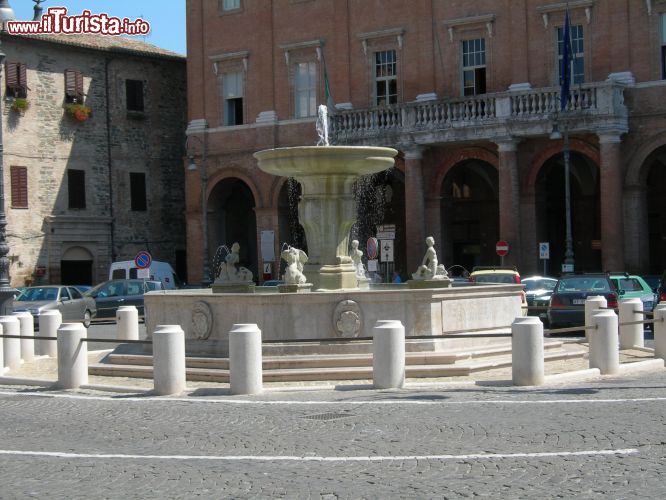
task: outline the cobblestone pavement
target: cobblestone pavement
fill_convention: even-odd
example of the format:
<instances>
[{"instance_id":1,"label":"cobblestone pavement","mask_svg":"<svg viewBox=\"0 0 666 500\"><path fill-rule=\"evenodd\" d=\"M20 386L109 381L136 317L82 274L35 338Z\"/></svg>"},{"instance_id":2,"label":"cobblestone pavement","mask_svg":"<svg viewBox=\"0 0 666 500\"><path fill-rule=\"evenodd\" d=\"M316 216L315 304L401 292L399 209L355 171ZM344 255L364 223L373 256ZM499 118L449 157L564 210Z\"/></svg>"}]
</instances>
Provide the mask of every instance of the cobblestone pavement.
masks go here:
<instances>
[{"instance_id":1,"label":"cobblestone pavement","mask_svg":"<svg viewBox=\"0 0 666 500\"><path fill-rule=\"evenodd\" d=\"M182 398L156 398L132 395L110 395L89 390L72 393L0 385L0 468L3 477L0 498L343 498L453 498L477 496L512 498L666 498L666 372L650 373L534 389L492 385L451 385L428 389L392 390L281 391L252 397L227 396L223 389L200 389Z\"/></svg>"}]
</instances>

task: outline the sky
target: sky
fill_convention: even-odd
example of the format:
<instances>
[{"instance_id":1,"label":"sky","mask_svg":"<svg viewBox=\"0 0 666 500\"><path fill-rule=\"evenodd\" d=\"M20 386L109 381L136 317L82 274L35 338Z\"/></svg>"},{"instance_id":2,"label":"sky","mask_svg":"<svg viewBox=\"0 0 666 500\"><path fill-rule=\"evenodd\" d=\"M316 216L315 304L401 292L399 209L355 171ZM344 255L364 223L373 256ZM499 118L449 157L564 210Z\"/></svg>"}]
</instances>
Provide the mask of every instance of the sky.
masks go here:
<instances>
[{"instance_id":1,"label":"sky","mask_svg":"<svg viewBox=\"0 0 666 500\"><path fill-rule=\"evenodd\" d=\"M186 37L185 0L47 0L41 4L45 14L49 7L67 7L69 16L79 14L85 9L90 10L92 14L99 14L103 13L120 18L126 17L133 20L139 18L150 23L151 31L147 37L138 37L138 39L165 49L186 55ZM9 4L14 9L17 20L32 20L34 12L33 8L35 4L32 0L9 0Z\"/></svg>"}]
</instances>

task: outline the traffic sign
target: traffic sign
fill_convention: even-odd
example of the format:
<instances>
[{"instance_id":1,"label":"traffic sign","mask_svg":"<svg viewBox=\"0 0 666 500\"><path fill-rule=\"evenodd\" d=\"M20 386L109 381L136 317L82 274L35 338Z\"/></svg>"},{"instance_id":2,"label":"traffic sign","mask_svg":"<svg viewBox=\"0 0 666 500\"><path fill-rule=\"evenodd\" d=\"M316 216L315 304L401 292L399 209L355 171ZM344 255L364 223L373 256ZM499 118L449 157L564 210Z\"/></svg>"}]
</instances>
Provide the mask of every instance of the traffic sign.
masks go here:
<instances>
[{"instance_id":1,"label":"traffic sign","mask_svg":"<svg viewBox=\"0 0 666 500\"><path fill-rule=\"evenodd\" d=\"M393 250L394 250L393 240L381 240L381 262L394 262L394 254Z\"/></svg>"},{"instance_id":2,"label":"traffic sign","mask_svg":"<svg viewBox=\"0 0 666 500\"><path fill-rule=\"evenodd\" d=\"M496 243L496 252L498 256L502 257L506 256L509 252L509 246L508 242L501 240Z\"/></svg>"},{"instance_id":3,"label":"traffic sign","mask_svg":"<svg viewBox=\"0 0 666 500\"><path fill-rule=\"evenodd\" d=\"M368 238L366 246L367 254L368 259L376 259L378 254L378 241L375 237L371 237L369 238Z\"/></svg>"},{"instance_id":4,"label":"traffic sign","mask_svg":"<svg viewBox=\"0 0 666 500\"><path fill-rule=\"evenodd\" d=\"M544 260L548 260L550 258L549 249L549 242L540 242L539 245L539 258Z\"/></svg>"},{"instance_id":5,"label":"traffic sign","mask_svg":"<svg viewBox=\"0 0 666 500\"><path fill-rule=\"evenodd\" d=\"M141 251L137 253L134 259L134 263L136 264L137 268L142 269L149 268L152 262L152 258L149 252L145 251Z\"/></svg>"}]
</instances>

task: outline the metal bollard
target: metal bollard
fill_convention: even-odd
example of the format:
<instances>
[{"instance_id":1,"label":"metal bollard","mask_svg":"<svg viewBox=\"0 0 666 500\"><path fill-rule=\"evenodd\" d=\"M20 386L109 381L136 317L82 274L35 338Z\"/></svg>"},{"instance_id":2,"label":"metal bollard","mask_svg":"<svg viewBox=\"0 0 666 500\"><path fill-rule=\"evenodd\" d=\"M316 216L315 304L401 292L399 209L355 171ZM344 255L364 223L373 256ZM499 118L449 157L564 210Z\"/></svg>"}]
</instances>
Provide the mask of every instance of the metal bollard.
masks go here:
<instances>
[{"instance_id":1,"label":"metal bollard","mask_svg":"<svg viewBox=\"0 0 666 500\"><path fill-rule=\"evenodd\" d=\"M154 392L158 395L172 395L182 393L186 387L186 369L184 332L179 325L157 325L153 335L153 366Z\"/></svg>"},{"instance_id":2,"label":"metal bollard","mask_svg":"<svg viewBox=\"0 0 666 500\"><path fill-rule=\"evenodd\" d=\"M607 299L603 296L591 296L586 298L585 305L585 327L594 327L594 323L592 318L595 312L599 309L606 308L607 306ZM586 341L590 343L590 330L586 328L585 333Z\"/></svg>"},{"instance_id":3,"label":"metal bollard","mask_svg":"<svg viewBox=\"0 0 666 500\"><path fill-rule=\"evenodd\" d=\"M117 334L117 340L139 340L139 317L137 308L134 306L120 306L117 310L116 314Z\"/></svg>"},{"instance_id":4,"label":"metal bollard","mask_svg":"<svg viewBox=\"0 0 666 500\"><path fill-rule=\"evenodd\" d=\"M620 300L619 309L619 339L620 349L630 349L635 346L644 347L644 331L643 324L622 325L625 323L640 321L644 319L641 313L643 310L643 302L638 298ZM633 311L640 311L638 314Z\"/></svg>"},{"instance_id":5,"label":"metal bollard","mask_svg":"<svg viewBox=\"0 0 666 500\"><path fill-rule=\"evenodd\" d=\"M373 328L373 384L376 389L403 388L405 381L405 329L403 324L397 320L381 320L376 322Z\"/></svg>"},{"instance_id":6,"label":"metal bollard","mask_svg":"<svg viewBox=\"0 0 666 500\"><path fill-rule=\"evenodd\" d=\"M512 379L513 385L522 386L533 386L542 385L544 381L544 347L543 324L539 318L535 317L517 317L513 323L511 328L512 334Z\"/></svg>"},{"instance_id":7,"label":"metal bollard","mask_svg":"<svg viewBox=\"0 0 666 500\"><path fill-rule=\"evenodd\" d=\"M57 355L58 377L58 387L65 389L76 389L83 385L88 383L88 370L87 343L81 340L87 337L87 331L82 323L64 323L57 329Z\"/></svg>"},{"instance_id":8,"label":"metal bollard","mask_svg":"<svg viewBox=\"0 0 666 500\"><path fill-rule=\"evenodd\" d=\"M20 334L22 338L20 340L20 346L21 358L26 364L34 361L35 348L34 341L34 316L26 311L12 313L19 319L20 327Z\"/></svg>"},{"instance_id":9,"label":"metal bollard","mask_svg":"<svg viewBox=\"0 0 666 500\"><path fill-rule=\"evenodd\" d=\"M230 393L235 394L254 394L261 393L263 389L261 331L256 324L234 324L229 333L229 351Z\"/></svg>"},{"instance_id":10,"label":"metal bollard","mask_svg":"<svg viewBox=\"0 0 666 500\"><path fill-rule=\"evenodd\" d=\"M660 358L666 361L666 304L661 303L654 310L654 322L653 326L655 351L654 354L655 358Z\"/></svg>"},{"instance_id":11,"label":"metal bollard","mask_svg":"<svg viewBox=\"0 0 666 500\"><path fill-rule=\"evenodd\" d=\"M21 364L20 345L20 338L3 338L3 366L9 370L19 369ZM4 335L20 335L20 324L18 318L15 316L0 316L0 321Z\"/></svg>"},{"instance_id":12,"label":"metal bollard","mask_svg":"<svg viewBox=\"0 0 666 500\"><path fill-rule=\"evenodd\" d=\"M62 316L60 312L55 310L49 310L41 313L39 317L39 336L46 337L56 337L58 329L59 329L62 323ZM47 340L42 340L37 342L37 354L46 355L50 357L57 357L57 344L55 341Z\"/></svg>"},{"instance_id":13,"label":"metal bollard","mask_svg":"<svg viewBox=\"0 0 666 500\"><path fill-rule=\"evenodd\" d=\"M615 374L619 372L618 318L615 312L611 310L599 311L593 315L593 321L597 328L590 336L589 355L589 368L599 368L601 374Z\"/></svg>"}]
</instances>

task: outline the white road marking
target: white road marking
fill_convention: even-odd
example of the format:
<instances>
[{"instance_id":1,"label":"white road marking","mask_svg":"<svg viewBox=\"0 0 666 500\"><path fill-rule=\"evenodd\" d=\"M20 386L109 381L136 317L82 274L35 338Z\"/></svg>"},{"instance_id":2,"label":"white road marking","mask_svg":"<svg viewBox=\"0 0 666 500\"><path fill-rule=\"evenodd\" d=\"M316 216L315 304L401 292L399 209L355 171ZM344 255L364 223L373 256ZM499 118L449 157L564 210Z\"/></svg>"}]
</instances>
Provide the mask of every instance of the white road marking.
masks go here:
<instances>
[{"instance_id":1,"label":"white road marking","mask_svg":"<svg viewBox=\"0 0 666 500\"><path fill-rule=\"evenodd\" d=\"M121 397L35 392L20 392L0 391L0 396L34 396L50 398L59 398L83 400L127 402L175 402L248 405L291 405L298 406L339 405L346 404L355 406L360 405L424 405L428 406L439 405L514 405L567 404L613 404L647 402L666 402L666 397L599 399L590 398L586 399L560 399L538 400L508 400L504 399L490 400L445 401L439 400L426 401L422 400L398 400L394 399L380 400L339 400L319 401L315 400L305 401L273 400L216 399L202 398L194 396L185 398L181 397L157 397L153 396L137 397Z\"/></svg>"},{"instance_id":2,"label":"white road marking","mask_svg":"<svg viewBox=\"0 0 666 500\"><path fill-rule=\"evenodd\" d=\"M467 460L487 460L521 458L565 457L578 456L613 456L638 454L638 449L619 449L615 450L590 450L565 452L507 453L470 454L454 455L413 455L391 456L348 456L344 457L328 456L299 456L265 455L214 456L196 455L146 455L124 454L93 454L31 451L7 450L0 450L0 455L44 457L71 459L119 459L158 460L198 460L221 461L288 461L311 462L369 462L419 460L450 460L454 461Z\"/></svg>"}]
</instances>

